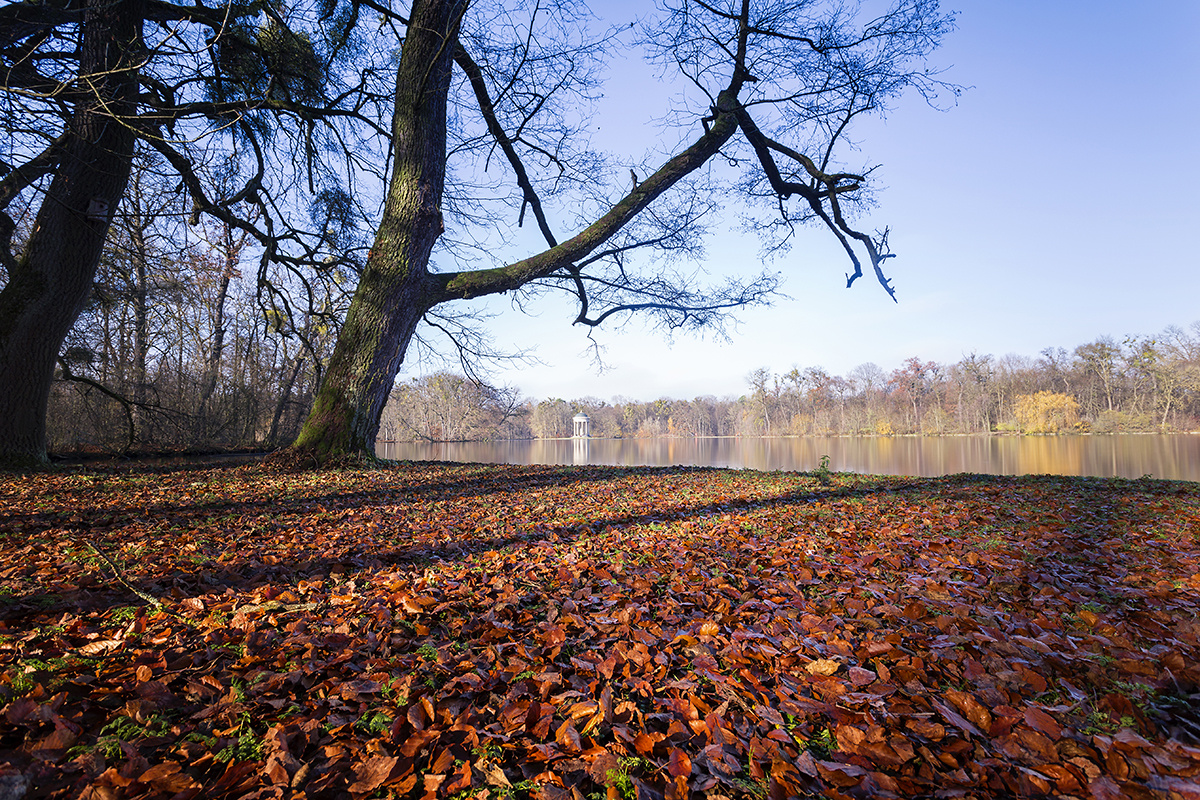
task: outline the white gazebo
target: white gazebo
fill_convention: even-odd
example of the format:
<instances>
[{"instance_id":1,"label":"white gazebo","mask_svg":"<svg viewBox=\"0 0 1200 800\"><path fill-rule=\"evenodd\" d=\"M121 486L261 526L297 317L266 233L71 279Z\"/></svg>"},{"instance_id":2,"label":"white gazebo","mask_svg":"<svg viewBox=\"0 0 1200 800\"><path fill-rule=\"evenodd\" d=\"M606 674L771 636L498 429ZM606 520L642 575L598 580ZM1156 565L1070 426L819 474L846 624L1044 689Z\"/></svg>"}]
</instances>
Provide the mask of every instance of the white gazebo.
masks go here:
<instances>
[{"instance_id":1,"label":"white gazebo","mask_svg":"<svg viewBox=\"0 0 1200 800\"><path fill-rule=\"evenodd\" d=\"M573 438L581 438L585 439L590 438L590 418L584 413L580 412L573 417Z\"/></svg>"}]
</instances>

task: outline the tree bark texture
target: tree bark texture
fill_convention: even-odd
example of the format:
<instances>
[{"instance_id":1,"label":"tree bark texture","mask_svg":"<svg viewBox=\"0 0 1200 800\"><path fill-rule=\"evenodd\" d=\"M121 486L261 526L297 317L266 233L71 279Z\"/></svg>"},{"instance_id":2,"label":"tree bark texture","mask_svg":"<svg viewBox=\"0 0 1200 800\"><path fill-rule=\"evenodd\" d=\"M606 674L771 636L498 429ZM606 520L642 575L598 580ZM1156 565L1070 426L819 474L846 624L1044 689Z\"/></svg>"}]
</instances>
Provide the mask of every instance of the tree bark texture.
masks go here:
<instances>
[{"instance_id":1,"label":"tree bark texture","mask_svg":"<svg viewBox=\"0 0 1200 800\"><path fill-rule=\"evenodd\" d=\"M392 125L394 163L381 223L311 412L291 449L314 454L319 460L338 453L372 454L381 413L414 332L425 312L435 304L427 266L432 248L443 229L441 206L446 167L447 101L460 20L468 3L464 0L426 0L415 2L397 73L395 110Z\"/></svg>"},{"instance_id":2,"label":"tree bark texture","mask_svg":"<svg viewBox=\"0 0 1200 800\"><path fill-rule=\"evenodd\" d=\"M59 349L89 297L111 219L128 183L135 139L131 129L137 94L137 61L140 56L143 0L88 0L84 21L77 92L67 137L60 151L56 172L38 212L27 246L14 265L0 297L0 439L0 462L19 465L46 461L46 407Z\"/></svg>"}]
</instances>

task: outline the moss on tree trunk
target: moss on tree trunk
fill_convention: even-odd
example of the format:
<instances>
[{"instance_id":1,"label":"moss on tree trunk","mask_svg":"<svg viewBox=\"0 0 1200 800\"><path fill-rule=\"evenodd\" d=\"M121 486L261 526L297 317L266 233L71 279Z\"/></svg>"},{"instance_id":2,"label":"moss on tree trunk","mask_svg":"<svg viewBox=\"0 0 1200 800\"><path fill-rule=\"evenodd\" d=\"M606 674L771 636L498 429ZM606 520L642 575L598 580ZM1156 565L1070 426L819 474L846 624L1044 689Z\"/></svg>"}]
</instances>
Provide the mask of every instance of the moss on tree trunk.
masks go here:
<instances>
[{"instance_id":1,"label":"moss on tree trunk","mask_svg":"<svg viewBox=\"0 0 1200 800\"><path fill-rule=\"evenodd\" d=\"M415 4L397 73L395 109L392 126L395 159L382 221L312 410L290 451L322 461L342 455L372 456L381 412L418 322L434 303L427 266L434 243L443 231L441 207L446 161L447 99L459 22L466 4L463 0L437 0Z\"/></svg>"}]
</instances>

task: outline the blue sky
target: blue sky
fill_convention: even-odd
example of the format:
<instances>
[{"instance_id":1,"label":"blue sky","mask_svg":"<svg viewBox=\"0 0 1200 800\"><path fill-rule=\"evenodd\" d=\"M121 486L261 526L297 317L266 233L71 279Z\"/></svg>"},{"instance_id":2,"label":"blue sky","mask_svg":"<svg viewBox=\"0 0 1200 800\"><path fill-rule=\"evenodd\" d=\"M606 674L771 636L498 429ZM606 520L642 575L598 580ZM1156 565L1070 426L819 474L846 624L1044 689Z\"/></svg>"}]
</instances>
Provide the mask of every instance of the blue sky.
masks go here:
<instances>
[{"instance_id":1,"label":"blue sky","mask_svg":"<svg viewBox=\"0 0 1200 800\"><path fill-rule=\"evenodd\" d=\"M744 312L728 343L681 336L670 342L636 322L597 332L609 369L598 375L588 353L587 330L570 325L574 310L560 304L534 304L532 317L493 301L491 331L501 349L530 349L542 363L494 371L493 382L518 386L528 397L624 396L640 399L742 394L750 369L819 366L840 375L869 360L890 371L911 355L947 364L970 352L1035 356L1047 346L1072 348L1102 335L1150 334L1200 319L1200 199L1200 3L1195 1L965 0L942 6L959 12L958 27L933 60L952 82L971 87L947 113L931 109L915 96L899 103L886 120L857 128L862 158L881 165L879 204L864 228L891 227L894 258L888 264L900 302L894 304L868 276L847 291L843 276L848 265L829 236L813 228L776 267L785 275L784 297L771 308ZM659 130L648 122L671 87L649 87L641 65L615 63L599 122L605 145L637 156L654 143ZM729 235L710 242L705 267L713 275L758 269L756 244ZM595 2L594 11L617 21L642 4ZM618 115L606 110L631 98L637 101Z\"/></svg>"}]
</instances>

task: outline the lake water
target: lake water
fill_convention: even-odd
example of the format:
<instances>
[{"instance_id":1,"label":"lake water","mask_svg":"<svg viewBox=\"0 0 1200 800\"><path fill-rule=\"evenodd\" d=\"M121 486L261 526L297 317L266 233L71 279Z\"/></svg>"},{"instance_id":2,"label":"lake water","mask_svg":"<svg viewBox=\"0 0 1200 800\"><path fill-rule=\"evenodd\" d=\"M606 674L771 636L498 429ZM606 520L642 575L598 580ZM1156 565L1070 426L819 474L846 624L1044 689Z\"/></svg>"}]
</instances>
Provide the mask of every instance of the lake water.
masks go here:
<instances>
[{"instance_id":1,"label":"lake water","mask_svg":"<svg viewBox=\"0 0 1200 800\"><path fill-rule=\"evenodd\" d=\"M768 470L808 471L817 466L822 456L828 454L830 470L846 472L924 476L937 476L964 472L996 474L1050 474L1137 478L1146 475L1161 478L1200 481L1200 435L1158 435L882 437L717 438L547 440L453 443L377 443L377 455L391 459L524 464L583 464L637 466L695 465Z\"/></svg>"}]
</instances>

